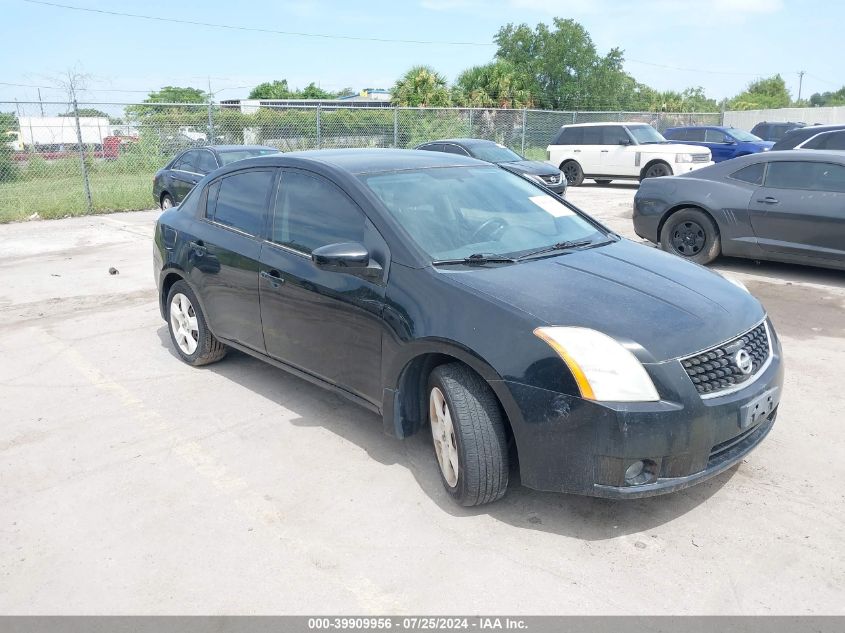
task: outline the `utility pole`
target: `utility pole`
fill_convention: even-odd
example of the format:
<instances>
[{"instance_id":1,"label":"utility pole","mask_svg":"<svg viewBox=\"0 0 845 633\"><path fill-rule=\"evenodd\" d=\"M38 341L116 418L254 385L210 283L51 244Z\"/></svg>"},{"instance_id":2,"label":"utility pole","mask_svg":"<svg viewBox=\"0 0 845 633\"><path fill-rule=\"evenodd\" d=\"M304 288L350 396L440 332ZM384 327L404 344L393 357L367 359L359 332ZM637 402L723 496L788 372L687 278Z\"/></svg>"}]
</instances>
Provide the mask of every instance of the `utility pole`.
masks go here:
<instances>
[{"instance_id":1,"label":"utility pole","mask_svg":"<svg viewBox=\"0 0 845 633\"><path fill-rule=\"evenodd\" d=\"M87 206L88 214L93 213L93 203L85 155L85 148L83 141L80 124L79 115L76 92L76 85L77 77L68 70L68 87L72 101L76 132L84 190Z\"/></svg>"},{"instance_id":2,"label":"utility pole","mask_svg":"<svg viewBox=\"0 0 845 633\"><path fill-rule=\"evenodd\" d=\"M805 75L805 71L801 70L802 71L798 71L799 79L799 85L798 96L797 101L800 102L801 100L802 90L803 76Z\"/></svg>"},{"instance_id":3,"label":"utility pole","mask_svg":"<svg viewBox=\"0 0 845 633\"><path fill-rule=\"evenodd\" d=\"M214 137L213 114L213 95L211 86L210 75L208 78L208 120L207 143L212 144L215 142Z\"/></svg>"},{"instance_id":4,"label":"utility pole","mask_svg":"<svg viewBox=\"0 0 845 633\"><path fill-rule=\"evenodd\" d=\"M40 108L41 116L43 119L45 115L43 103L40 88L38 90L38 96Z\"/></svg>"}]
</instances>

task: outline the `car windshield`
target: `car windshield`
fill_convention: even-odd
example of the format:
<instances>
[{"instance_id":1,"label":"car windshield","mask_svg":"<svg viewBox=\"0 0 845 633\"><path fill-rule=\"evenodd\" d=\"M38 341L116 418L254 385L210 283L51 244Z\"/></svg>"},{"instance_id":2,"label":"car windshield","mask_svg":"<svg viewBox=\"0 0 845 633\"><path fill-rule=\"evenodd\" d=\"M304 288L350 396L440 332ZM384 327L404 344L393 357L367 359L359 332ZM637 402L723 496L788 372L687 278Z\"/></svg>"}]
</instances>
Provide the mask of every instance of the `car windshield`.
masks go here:
<instances>
[{"instance_id":1,"label":"car windshield","mask_svg":"<svg viewBox=\"0 0 845 633\"><path fill-rule=\"evenodd\" d=\"M659 132L649 125L632 125L626 127L634 137L638 144L659 143L665 142L666 140Z\"/></svg>"},{"instance_id":2,"label":"car windshield","mask_svg":"<svg viewBox=\"0 0 845 633\"><path fill-rule=\"evenodd\" d=\"M598 241L605 237L603 233L559 200L519 177L495 167L444 167L361 175L361 179L383 203L390 213L422 250L434 260L461 259L475 254L516 256L537 249L565 242Z\"/></svg>"},{"instance_id":3,"label":"car windshield","mask_svg":"<svg viewBox=\"0 0 845 633\"><path fill-rule=\"evenodd\" d=\"M511 162L525 160L520 155L505 147L497 144L485 144L474 146L469 149L472 156L481 160L494 163L505 162Z\"/></svg>"},{"instance_id":4,"label":"car windshield","mask_svg":"<svg viewBox=\"0 0 845 633\"><path fill-rule=\"evenodd\" d=\"M241 160L249 158L274 154L279 153L277 150L271 149L246 149L240 150L219 152L220 160L223 166Z\"/></svg>"},{"instance_id":5,"label":"car windshield","mask_svg":"<svg viewBox=\"0 0 845 633\"><path fill-rule=\"evenodd\" d=\"M734 128L730 128L725 131L737 140L740 141L752 142L761 141L762 139L748 132L738 129Z\"/></svg>"}]
</instances>

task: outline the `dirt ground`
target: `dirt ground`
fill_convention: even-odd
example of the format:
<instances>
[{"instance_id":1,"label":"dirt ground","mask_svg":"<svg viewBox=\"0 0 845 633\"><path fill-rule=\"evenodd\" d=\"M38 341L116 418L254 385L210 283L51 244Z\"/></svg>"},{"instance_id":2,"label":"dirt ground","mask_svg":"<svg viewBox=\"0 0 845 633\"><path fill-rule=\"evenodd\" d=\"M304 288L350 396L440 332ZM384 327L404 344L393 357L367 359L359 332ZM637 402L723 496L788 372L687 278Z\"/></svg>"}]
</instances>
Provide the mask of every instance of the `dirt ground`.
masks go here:
<instances>
[{"instance_id":1,"label":"dirt ground","mask_svg":"<svg viewBox=\"0 0 845 633\"><path fill-rule=\"evenodd\" d=\"M384 436L377 416L255 359L236 353L205 369L190 368L177 360L156 306L150 239L157 211L0 225L0 614L496 613L501 614L845 614L845 396L845 274L779 264L721 260L714 267L740 278L767 308L783 340L787 374L778 421L767 440L737 467L706 483L669 496L623 502L535 492L514 483L502 502L476 509L456 508L442 491L427 435L423 433L403 442ZM632 239L630 216L634 185L573 188L570 199Z\"/></svg>"}]
</instances>

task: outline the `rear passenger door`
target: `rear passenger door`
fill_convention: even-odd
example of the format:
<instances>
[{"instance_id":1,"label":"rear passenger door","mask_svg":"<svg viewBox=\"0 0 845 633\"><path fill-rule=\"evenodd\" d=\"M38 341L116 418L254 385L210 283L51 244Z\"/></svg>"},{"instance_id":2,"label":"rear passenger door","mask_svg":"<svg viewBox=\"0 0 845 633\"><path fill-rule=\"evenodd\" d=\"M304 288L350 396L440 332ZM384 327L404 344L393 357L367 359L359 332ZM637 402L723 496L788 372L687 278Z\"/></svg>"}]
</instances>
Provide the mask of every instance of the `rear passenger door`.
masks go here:
<instances>
[{"instance_id":1,"label":"rear passenger door","mask_svg":"<svg viewBox=\"0 0 845 633\"><path fill-rule=\"evenodd\" d=\"M764 185L755 192L749 205L749 216L760 246L767 251L836 260L845 262L845 166L833 163L809 161L778 161L768 163Z\"/></svg>"},{"instance_id":2,"label":"rear passenger door","mask_svg":"<svg viewBox=\"0 0 845 633\"><path fill-rule=\"evenodd\" d=\"M278 173L277 169L247 169L228 174L212 182L204 192L205 208L192 236L187 237L186 272L201 301L210 326L216 337L239 343L262 353L265 349L259 303L258 273L269 202Z\"/></svg>"},{"instance_id":3,"label":"rear passenger door","mask_svg":"<svg viewBox=\"0 0 845 633\"><path fill-rule=\"evenodd\" d=\"M338 386L379 406L382 398L381 369L382 311L385 285L381 279L366 279L352 274L320 270L311 261L311 252L316 248L336 243L359 242L367 247L372 257L387 270L389 259L387 245L356 203L336 185L320 175L296 169L284 169L282 173L275 200L267 241L262 252L259 283L262 320L268 355Z\"/></svg>"},{"instance_id":4,"label":"rear passenger door","mask_svg":"<svg viewBox=\"0 0 845 633\"><path fill-rule=\"evenodd\" d=\"M583 140L581 145L573 150L575 159L579 162L585 175L604 175L606 172L603 167L603 153L607 153L607 149L604 144L604 126L583 126Z\"/></svg>"},{"instance_id":5,"label":"rear passenger door","mask_svg":"<svg viewBox=\"0 0 845 633\"><path fill-rule=\"evenodd\" d=\"M171 169L171 192L174 197L175 204L179 204L204 175L200 173L198 164L200 158L198 150L191 150L184 153Z\"/></svg>"}]
</instances>

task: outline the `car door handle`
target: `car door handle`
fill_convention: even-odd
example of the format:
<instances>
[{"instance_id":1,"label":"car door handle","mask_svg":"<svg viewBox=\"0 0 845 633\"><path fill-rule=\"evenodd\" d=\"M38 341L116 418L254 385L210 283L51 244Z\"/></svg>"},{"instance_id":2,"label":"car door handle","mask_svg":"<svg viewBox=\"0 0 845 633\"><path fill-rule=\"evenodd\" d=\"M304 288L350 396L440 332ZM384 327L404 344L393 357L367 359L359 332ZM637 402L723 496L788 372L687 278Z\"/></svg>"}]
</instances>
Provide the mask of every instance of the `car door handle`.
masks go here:
<instances>
[{"instance_id":1,"label":"car door handle","mask_svg":"<svg viewBox=\"0 0 845 633\"><path fill-rule=\"evenodd\" d=\"M190 241L189 246L194 252L198 256L203 256L207 254L207 249L201 239L200 241Z\"/></svg>"},{"instance_id":2,"label":"car door handle","mask_svg":"<svg viewBox=\"0 0 845 633\"><path fill-rule=\"evenodd\" d=\"M285 281L281 276L280 272L276 270L272 270L268 271L260 271L260 277L269 281L272 287L277 288Z\"/></svg>"},{"instance_id":3,"label":"car door handle","mask_svg":"<svg viewBox=\"0 0 845 633\"><path fill-rule=\"evenodd\" d=\"M581 153L581 150L577 149L573 150L573 153Z\"/></svg>"},{"instance_id":4,"label":"car door handle","mask_svg":"<svg viewBox=\"0 0 845 633\"><path fill-rule=\"evenodd\" d=\"M770 196L766 196L766 197L758 199L757 198L757 202L768 204L777 204L779 201L775 198Z\"/></svg>"},{"instance_id":5,"label":"car door handle","mask_svg":"<svg viewBox=\"0 0 845 633\"><path fill-rule=\"evenodd\" d=\"M601 150L601 153L608 153L608 150Z\"/></svg>"}]
</instances>

